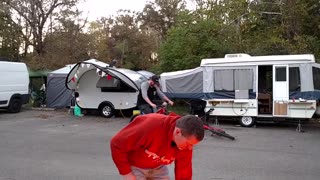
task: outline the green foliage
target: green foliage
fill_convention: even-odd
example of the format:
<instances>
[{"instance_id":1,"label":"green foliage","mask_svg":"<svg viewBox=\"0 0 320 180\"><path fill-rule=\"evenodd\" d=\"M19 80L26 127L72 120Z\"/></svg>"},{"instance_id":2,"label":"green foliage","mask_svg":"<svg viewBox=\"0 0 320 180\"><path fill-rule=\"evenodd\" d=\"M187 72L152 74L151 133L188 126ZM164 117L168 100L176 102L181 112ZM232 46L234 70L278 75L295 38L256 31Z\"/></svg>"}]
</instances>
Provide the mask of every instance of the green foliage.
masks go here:
<instances>
[{"instance_id":1,"label":"green foliage","mask_svg":"<svg viewBox=\"0 0 320 180\"><path fill-rule=\"evenodd\" d=\"M7 8L1 3L0 4L0 57L5 57L9 59L10 60L17 61L20 59L19 50L21 44L23 40L20 32L21 32L22 27L18 25L13 22L11 18L11 14Z\"/></svg>"},{"instance_id":2,"label":"green foliage","mask_svg":"<svg viewBox=\"0 0 320 180\"><path fill-rule=\"evenodd\" d=\"M184 25L173 28L169 31L166 41L162 45L159 52L160 65L162 71L171 71L194 68L199 66L201 59L205 58L214 57L220 57L224 55L224 53L228 52L228 48L225 44L223 40L219 39L219 27L214 21L208 20L203 20L193 24L184 26Z\"/></svg>"},{"instance_id":3,"label":"green foliage","mask_svg":"<svg viewBox=\"0 0 320 180\"><path fill-rule=\"evenodd\" d=\"M166 35L169 29L176 23L176 19L178 16L179 12L183 11L185 8L185 1L183 0L154 0L154 2L148 2L145 7L143 11L139 14L139 18L138 20L142 23L142 27L147 27L152 29L160 35L161 39L165 38Z\"/></svg>"},{"instance_id":4,"label":"green foliage","mask_svg":"<svg viewBox=\"0 0 320 180\"><path fill-rule=\"evenodd\" d=\"M186 115L190 114L190 108L188 104L186 102L175 100L174 103L175 103L174 106L168 106L167 108L169 112L173 112L180 115Z\"/></svg>"},{"instance_id":5,"label":"green foliage","mask_svg":"<svg viewBox=\"0 0 320 180\"><path fill-rule=\"evenodd\" d=\"M151 0L145 6L142 12L132 12L128 10L119 11L117 15L108 18L104 17L94 22L90 22L90 28L84 29L87 21L79 18L80 12L73 8L80 0L1 0L0 5L0 55L13 59L28 59L27 63L35 69L52 69L83 60L94 58L105 62L109 62L114 59L118 60L117 66L136 70L141 69L149 70L158 74L165 71L174 71L198 67L203 58L223 57L227 53L246 53L253 55L295 54L310 53L315 54L317 60L320 56L320 35L319 31L320 17L320 0L288 0L284 1L274 0L263 1L259 0L194 0L197 9L186 10L186 0ZM27 51L32 46L33 52Z\"/></svg>"}]
</instances>

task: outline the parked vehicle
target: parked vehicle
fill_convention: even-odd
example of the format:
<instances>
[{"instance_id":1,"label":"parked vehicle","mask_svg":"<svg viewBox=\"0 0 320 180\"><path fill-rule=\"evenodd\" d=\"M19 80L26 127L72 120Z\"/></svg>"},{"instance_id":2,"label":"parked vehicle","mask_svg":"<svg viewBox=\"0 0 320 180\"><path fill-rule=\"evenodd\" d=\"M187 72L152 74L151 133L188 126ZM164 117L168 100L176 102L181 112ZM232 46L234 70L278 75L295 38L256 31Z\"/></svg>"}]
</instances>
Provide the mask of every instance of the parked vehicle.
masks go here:
<instances>
[{"instance_id":1,"label":"parked vehicle","mask_svg":"<svg viewBox=\"0 0 320 180\"><path fill-rule=\"evenodd\" d=\"M301 120L311 118L316 113L320 112L318 105L320 97L320 64L315 63L314 55L310 54L294 55L253 56L246 54L229 54L222 58L203 59L199 67L188 70L165 73L161 74L161 86L163 91L171 98L181 98L198 99L206 101L205 112L212 108L216 109L209 114L212 116L221 116L238 117L239 121L242 126L250 127L254 125L256 118L279 119L293 118Z\"/></svg>"},{"instance_id":2,"label":"parked vehicle","mask_svg":"<svg viewBox=\"0 0 320 180\"><path fill-rule=\"evenodd\" d=\"M126 110L132 114L132 109L137 107L137 99L142 82L147 80L144 76L134 71L127 69L112 67L105 63L96 60L84 61L76 64L69 73L66 79L66 87L78 94L77 105L82 109L98 109L103 117L112 117L115 113L116 110Z\"/></svg>"},{"instance_id":3,"label":"parked vehicle","mask_svg":"<svg viewBox=\"0 0 320 180\"><path fill-rule=\"evenodd\" d=\"M22 105L27 103L29 100L30 95L29 92L29 76L26 64L24 63L12 62L4 61L0 61L0 108L4 108L8 110L8 112L10 112L15 113L20 112Z\"/></svg>"}]
</instances>

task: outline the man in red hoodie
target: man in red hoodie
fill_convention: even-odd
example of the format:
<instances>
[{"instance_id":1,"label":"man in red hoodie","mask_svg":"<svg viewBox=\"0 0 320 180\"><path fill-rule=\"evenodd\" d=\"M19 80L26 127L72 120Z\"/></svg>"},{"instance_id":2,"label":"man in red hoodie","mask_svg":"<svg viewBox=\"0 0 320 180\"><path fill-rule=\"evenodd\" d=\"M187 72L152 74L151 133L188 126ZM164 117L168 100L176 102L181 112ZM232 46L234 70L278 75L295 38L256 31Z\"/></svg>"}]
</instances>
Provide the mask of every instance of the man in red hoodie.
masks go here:
<instances>
[{"instance_id":1,"label":"man in red hoodie","mask_svg":"<svg viewBox=\"0 0 320 180\"><path fill-rule=\"evenodd\" d=\"M165 115L153 113L152 114L140 115L135 118L132 122L118 132L112 139L110 145L113 160L124 180L145 180L146 178L156 180L169 180L168 170L166 165L171 164L174 160L175 164L175 180L192 180L192 147L199 142L203 140L204 134L203 122L198 117L191 115L181 117L181 116L174 114Z\"/></svg>"}]
</instances>

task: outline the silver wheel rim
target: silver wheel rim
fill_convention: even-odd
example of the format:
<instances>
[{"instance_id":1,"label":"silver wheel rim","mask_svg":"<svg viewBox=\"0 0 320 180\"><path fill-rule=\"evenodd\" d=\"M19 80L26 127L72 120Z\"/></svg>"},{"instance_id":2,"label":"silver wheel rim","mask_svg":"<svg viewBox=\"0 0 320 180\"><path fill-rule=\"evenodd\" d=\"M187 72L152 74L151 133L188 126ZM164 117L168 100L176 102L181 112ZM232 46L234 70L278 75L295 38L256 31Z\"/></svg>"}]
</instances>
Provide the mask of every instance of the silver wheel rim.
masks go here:
<instances>
[{"instance_id":1,"label":"silver wheel rim","mask_svg":"<svg viewBox=\"0 0 320 180\"><path fill-rule=\"evenodd\" d=\"M107 106L105 106L102 111L102 112L105 116L109 116L110 115L112 110L111 107Z\"/></svg>"},{"instance_id":2,"label":"silver wheel rim","mask_svg":"<svg viewBox=\"0 0 320 180\"><path fill-rule=\"evenodd\" d=\"M242 122L243 124L248 126L248 125L252 124L253 120L252 117L250 117L244 116L246 117L242 117Z\"/></svg>"}]
</instances>

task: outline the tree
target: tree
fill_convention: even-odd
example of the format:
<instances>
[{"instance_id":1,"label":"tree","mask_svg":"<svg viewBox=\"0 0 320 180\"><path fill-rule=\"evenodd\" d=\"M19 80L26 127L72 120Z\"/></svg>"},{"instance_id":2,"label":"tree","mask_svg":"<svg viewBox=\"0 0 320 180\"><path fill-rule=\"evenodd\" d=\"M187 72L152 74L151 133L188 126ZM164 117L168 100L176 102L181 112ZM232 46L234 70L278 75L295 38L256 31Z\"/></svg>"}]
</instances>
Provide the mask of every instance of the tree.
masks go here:
<instances>
[{"instance_id":1,"label":"tree","mask_svg":"<svg viewBox=\"0 0 320 180\"><path fill-rule=\"evenodd\" d=\"M23 19L26 24L25 31L21 31L24 35L24 39L28 45L32 45L36 53L40 56L44 54L44 49L45 45L43 40L45 35L48 31L47 28L49 28L48 21L53 18L60 14L55 13L59 10L62 11L66 9L69 9L74 6L79 0L2 0L5 4L9 6L11 10L19 15ZM29 30L32 36L31 38L28 36ZM18 24L20 22L15 22Z\"/></svg>"},{"instance_id":2,"label":"tree","mask_svg":"<svg viewBox=\"0 0 320 180\"><path fill-rule=\"evenodd\" d=\"M160 61L160 67L161 71L173 71L198 67L200 63L202 58L219 57L224 56L224 54L229 52L228 44L226 44L224 40L219 37L219 25L213 20L203 20L196 23L191 26L186 25L173 28L169 31L166 40L163 44L160 49L159 57Z\"/></svg>"},{"instance_id":3,"label":"tree","mask_svg":"<svg viewBox=\"0 0 320 180\"><path fill-rule=\"evenodd\" d=\"M126 10L120 10L116 16L107 18L102 18L95 22L91 23L89 33L92 39L90 47L93 47L90 52L90 54L98 58L108 61L115 59L118 61L117 66L135 70L142 69L148 69L152 64L150 57L152 53L156 51L156 45L154 36L152 32L145 29L140 28L139 23L137 19L137 13Z\"/></svg>"},{"instance_id":4,"label":"tree","mask_svg":"<svg viewBox=\"0 0 320 180\"><path fill-rule=\"evenodd\" d=\"M21 29L21 26L16 25L12 20L12 16L9 10L0 1L0 56L8 58L10 60L20 61L19 51L19 47L21 46L22 41L22 37L20 33Z\"/></svg>"},{"instance_id":5,"label":"tree","mask_svg":"<svg viewBox=\"0 0 320 180\"><path fill-rule=\"evenodd\" d=\"M141 21L142 25L142 27L149 28L150 28L157 32L161 38L162 39L165 37L169 29L176 23L176 19L178 16L179 12L180 12L185 9L185 1L183 0L156 0L153 2L149 2L144 8L143 12L140 13L139 17L139 21Z\"/></svg>"},{"instance_id":6,"label":"tree","mask_svg":"<svg viewBox=\"0 0 320 180\"><path fill-rule=\"evenodd\" d=\"M80 61L88 60L89 58L88 52L90 52L90 47L91 41L90 35L82 32L82 27L78 24L73 21L69 20L64 20L59 28L55 28L53 32L47 34L44 40L45 45L44 51L46 52L43 56L47 62L41 68L56 69L54 68L62 67L66 64L71 64L76 63Z\"/></svg>"}]
</instances>

